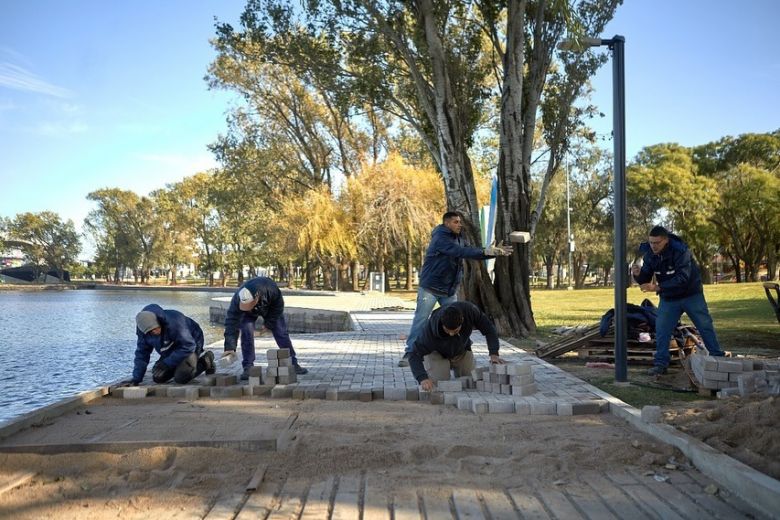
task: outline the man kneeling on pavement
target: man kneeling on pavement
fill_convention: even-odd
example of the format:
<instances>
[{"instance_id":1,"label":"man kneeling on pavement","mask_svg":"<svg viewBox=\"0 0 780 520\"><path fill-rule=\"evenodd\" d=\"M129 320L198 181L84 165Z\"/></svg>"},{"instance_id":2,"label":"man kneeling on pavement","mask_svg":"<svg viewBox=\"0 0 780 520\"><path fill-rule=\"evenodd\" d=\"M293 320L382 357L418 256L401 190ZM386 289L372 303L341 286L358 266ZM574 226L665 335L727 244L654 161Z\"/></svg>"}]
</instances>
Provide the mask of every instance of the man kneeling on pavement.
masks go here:
<instances>
[{"instance_id":1,"label":"man kneeling on pavement","mask_svg":"<svg viewBox=\"0 0 780 520\"><path fill-rule=\"evenodd\" d=\"M492 322L478 307L466 300L452 303L433 312L415 341L409 360L409 365L415 378L423 391L432 391L436 381L449 380L454 369L456 377L470 375L475 366L474 356L471 347L472 343L470 336L476 327L486 338L491 363L504 364L504 360L499 357L499 340L497 332Z\"/></svg>"},{"instance_id":2,"label":"man kneeling on pavement","mask_svg":"<svg viewBox=\"0 0 780 520\"><path fill-rule=\"evenodd\" d=\"M158 384L166 383L172 379L179 384L185 384L204 372L211 374L215 373L214 355L210 350L203 353L204 337L202 330L198 323L178 311L170 309L163 309L157 304L146 305L136 316L136 326L137 342L132 380L121 382L120 386L139 385L143 379L150 361L152 351L157 351L160 356L152 369L153 381Z\"/></svg>"}]
</instances>

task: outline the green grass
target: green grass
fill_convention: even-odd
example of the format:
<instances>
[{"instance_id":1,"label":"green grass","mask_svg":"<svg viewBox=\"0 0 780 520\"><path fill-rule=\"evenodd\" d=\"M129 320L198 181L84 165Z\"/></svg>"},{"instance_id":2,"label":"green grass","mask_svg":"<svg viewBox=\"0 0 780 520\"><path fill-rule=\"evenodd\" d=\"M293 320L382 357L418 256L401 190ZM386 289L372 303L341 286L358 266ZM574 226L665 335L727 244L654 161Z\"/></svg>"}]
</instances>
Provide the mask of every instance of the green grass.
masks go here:
<instances>
[{"instance_id":1,"label":"green grass","mask_svg":"<svg viewBox=\"0 0 780 520\"><path fill-rule=\"evenodd\" d=\"M724 349L746 354L767 350L780 351L780 326L768 301L761 283L733 284L705 285L705 294L718 335ZM541 335L549 333L551 329L559 326L588 325L597 323L605 312L614 307L614 290L610 287L569 291L565 290L535 290L530 294L535 320ZM627 302L639 305L644 298L648 298L657 306L659 298L642 292L635 286L627 290ZM687 318L683 315L683 322L691 323Z\"/></svg>"}]
</instances>

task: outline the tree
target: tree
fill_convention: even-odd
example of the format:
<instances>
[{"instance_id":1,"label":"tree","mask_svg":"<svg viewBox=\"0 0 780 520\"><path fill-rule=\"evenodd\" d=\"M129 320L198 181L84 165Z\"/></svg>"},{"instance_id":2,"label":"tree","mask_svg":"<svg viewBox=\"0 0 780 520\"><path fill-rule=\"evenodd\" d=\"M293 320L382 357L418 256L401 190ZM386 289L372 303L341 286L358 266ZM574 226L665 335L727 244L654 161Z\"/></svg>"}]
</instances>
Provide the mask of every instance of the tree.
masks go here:
<instances>
[{"instance_id":1,"label":"tree","mask_svg":"<svg viewBox=\"0 0 780 520\"><path fill-rule=\"evenodd\" d=\"M14 219L7 223L8 232L11 237L22 242L20 249L36 264L43 262L51 269L57 271L59 279L63 281L65 268L76 261L81 248L79 237L71 220L63 222L56 213L47 211L36 213L24 213L16 215Z\"/></svg>"},{"instance_id":2,"label":"tree","mask_svg":"<svg viewBox=\"0 0 780 520\"><path fill-rule=\"evenodd\" d=\"M418 132L442 177L448 209L461 211L466 218L465 236L473 243L479 243L478 204L469 151L492 91L501 96L501 156L499 167L501 209L497 226L499 237L517 229L530 228L530 147L539 104L555 44L562 34L569 10L566 2L446 2L431 0L378 3L366 0L309 2L299 11L282 2L250 0L242 17L243 33L224 23L217 28L219 42L236 48L236 42L250 40L262 49L261 61L292 67L299 76L344 94L341 99L355 98L397 116ZM535 328L529 303L527 247L520 247L520 255L496 261L496 286L492 285L483 264L468 267L466 293L485 307L502 332L523 336ZM610 18L617 1L578 2L589 16L582 18L583 27L598 33L600 23Z\"/></svg>"}]
</instances>

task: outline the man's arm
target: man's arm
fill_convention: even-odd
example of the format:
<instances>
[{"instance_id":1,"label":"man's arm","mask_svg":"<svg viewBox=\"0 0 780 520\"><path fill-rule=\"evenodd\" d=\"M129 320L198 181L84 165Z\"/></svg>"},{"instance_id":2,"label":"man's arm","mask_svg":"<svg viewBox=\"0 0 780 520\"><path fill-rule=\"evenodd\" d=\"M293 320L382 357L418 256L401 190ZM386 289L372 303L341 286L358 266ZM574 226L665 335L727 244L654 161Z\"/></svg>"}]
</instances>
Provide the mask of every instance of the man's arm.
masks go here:
<instances>
[{"instance_id":1,"label":"man's arm","mask_svg":"<svg viewBox=\"0 0 780 520\"><path fill-rule=\"evenodd\" d=\"M486 338L489 353L491 356L498 356L499 350L499 340L497 332L494 325L487 315L474 305L470 305L466 311L469 315L470 321L475 324L475 326Z\"/></svg>"},{"instance_id":2,"label":"man's arm","mask_svg":"<svg viewBox=\"0 0 780 520\"><path fill-rule=\"evenodd\" d=\"M236 293L231 300L230 306L226 312L225 320L224 343L224 350L231 350L235 351L237 349L239 322L241 311L238 306L238 297Z\"/></svg>"},{"instance_id":3,"label":"man's arm","mask_svg":"<svg viewBox=\"0 0 780 520\"><path fill-rule=\"evenodd\" d=\"M462 246L455 240L445 240L439 237L436 237L435 251L443 255L459 258L463 258L475 260L482 260L493 257L486 256L483 249L469 246Z\"/></svg>"},{"instance_id":4,"label":"man's arm","mask_svg":"<svg viewBox=\"0 0 780 520\"><path fill-rule=\"evenodd\" d=\"M140 383L143 379L148 365L153 348L145 343L143 334L137 330L137 345L134 358L134 367L132 377L132 382L136 384Z\"/></svg>"},{"instance_id":5,"label":"man's arm","mask_svg":"<svg viewBox=\"0 0 780 520\"><path fill-rule=\"evenodd\" d=\"M670 278L663 281L663 283L657 282L659 293L674 293L681 289L687 288L693 267L693 260L692 255L689 249L686 249L679 254L674 256L674 275Z\"/></svg>"}]
</instances>

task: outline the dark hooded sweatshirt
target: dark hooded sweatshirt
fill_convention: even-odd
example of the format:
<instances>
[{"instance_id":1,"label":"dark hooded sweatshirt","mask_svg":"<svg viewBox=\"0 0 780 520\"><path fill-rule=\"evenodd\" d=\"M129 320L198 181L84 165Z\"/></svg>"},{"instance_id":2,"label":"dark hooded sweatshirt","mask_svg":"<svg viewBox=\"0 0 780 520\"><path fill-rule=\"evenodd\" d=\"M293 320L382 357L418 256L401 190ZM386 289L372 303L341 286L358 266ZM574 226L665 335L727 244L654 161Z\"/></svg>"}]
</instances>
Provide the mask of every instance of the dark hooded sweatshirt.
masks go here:
<instances>
[{"instance_id":1,"label":"dark hooded sweatshirt","mask_svg":"<svg viewBox=\"0 0 780 520\"><path fill-rule=\"evenodd\" d=\"M448 336L441 324L442 307L433 312L416 340L409 358L409 364L415 379L419 382L429 378L423 364L423 357L436 351L446 359L451 359L471 349L472 342L470 336L476 327L486 338L490 355L498 355L499 349L499 340L496 329L488 317L475 305L466 301L449 304L459 308L464 317L459 333L454 336Z\"/></svg>"},{"instance_id":2,"label":"dark hooded sweatshirt","mask_svg":"<svg viewBox=\"0 0 780 520\"><path fill-rule=\"evenodd\" d=\"M278 286L272 279L265 277L256 277L245 282L236 292L232 298L225 317L224 346L225 350L236 350L239 333L240 317L246 313L255 319L262 317L266 323L274 323L282 316L284 309L284 299ZM255 297L260 296L257 304L249 311L242 311L239 306L239 292L243 288L247 288Z\"/></svg>"},{"instance_id":3,"label":"dark hooded sweatshirt","mask_svg":"<svg viewBox=\"0 0 780 520\"><path fill-rule=\"evenodd\" d=\"M641 272L635 279L639 284L649 283L655 274L657 284L660 288L659 295L662 300L675 300L701 293L703 289L700 272L687 245L677 236L670 233L668 242L665 248L658 254L653 253L649 243L645 242L640 245L639 250L644 254Z\"/></svg>"}]
</instances>

